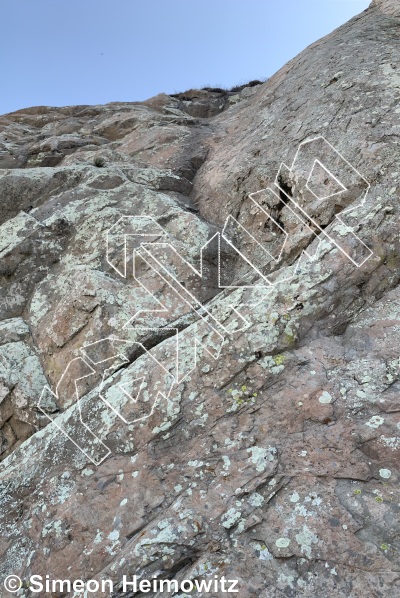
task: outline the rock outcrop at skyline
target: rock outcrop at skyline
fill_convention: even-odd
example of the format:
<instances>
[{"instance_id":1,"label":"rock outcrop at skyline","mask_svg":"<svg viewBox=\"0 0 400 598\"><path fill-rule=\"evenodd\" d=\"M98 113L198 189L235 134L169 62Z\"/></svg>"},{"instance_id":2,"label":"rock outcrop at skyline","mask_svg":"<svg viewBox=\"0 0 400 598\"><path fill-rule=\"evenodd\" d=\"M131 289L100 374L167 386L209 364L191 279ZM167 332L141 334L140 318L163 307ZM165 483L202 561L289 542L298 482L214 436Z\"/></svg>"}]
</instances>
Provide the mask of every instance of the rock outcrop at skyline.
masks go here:
<instances>
[{"instance_id":1,"label":"rock outcrop at skyline","mask_svg":"<svg viewBox=\"0 0 400 598\"><path fill-rule=\"evenodd\" d=\"M399 214L400 10L397 0L374 0L368 10L305 50L264 83L229 92L216 89L191 90L172 96L161 94L144 102L113 103L102 106L35 107L0 116L0 414L1 580L14 573L24 581L20 596L32 596L26 581L34 574L60 579L112 579L115 597L134 595L121 589L122 575L182 580L238 579L240 598L395 596L400 593L399 398L400 293Z\"/></svg>"}]
</instances>

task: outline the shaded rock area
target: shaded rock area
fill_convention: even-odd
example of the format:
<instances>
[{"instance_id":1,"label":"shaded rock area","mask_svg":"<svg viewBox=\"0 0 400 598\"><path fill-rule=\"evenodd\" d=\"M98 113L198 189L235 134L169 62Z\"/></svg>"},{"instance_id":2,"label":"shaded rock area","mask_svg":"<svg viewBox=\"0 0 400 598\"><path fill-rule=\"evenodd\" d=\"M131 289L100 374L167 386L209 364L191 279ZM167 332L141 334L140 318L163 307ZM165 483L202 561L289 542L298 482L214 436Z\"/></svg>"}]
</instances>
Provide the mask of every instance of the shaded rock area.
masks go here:
<instances>
[{"instance_id":1,"label":"shaded rock area","mask_svg":"<svg viewBox=\"0 0 400 598\"><path fill-rule=\"evenodd\" d=\"M34 574L63 579L113 579L115 598L135 595L122 589L122 575L181 580L238 579L240 598L400 596L399 396L400 294L399 214L400 164L400 16L396 0L374 0L369 9L300 54L265 83L254 82L230 91L209 88L172 95L161 94L144 102L112 103L104 106L34 107L0 117L0 479L1 579L16 573L24 582L18 596L32 596L26 581ZM347 185L334 175L341 163ZM148 596L188 594L152 593Z\"/></svg>"}]
</instances>

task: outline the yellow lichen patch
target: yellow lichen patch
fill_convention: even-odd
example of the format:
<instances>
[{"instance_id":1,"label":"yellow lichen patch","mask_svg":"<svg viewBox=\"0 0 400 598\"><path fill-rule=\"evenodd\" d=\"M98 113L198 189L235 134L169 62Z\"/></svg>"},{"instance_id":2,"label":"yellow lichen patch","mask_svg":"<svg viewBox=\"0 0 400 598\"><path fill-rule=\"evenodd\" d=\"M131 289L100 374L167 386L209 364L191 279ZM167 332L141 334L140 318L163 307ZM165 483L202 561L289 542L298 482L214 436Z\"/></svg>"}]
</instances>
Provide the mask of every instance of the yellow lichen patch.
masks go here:
<instances>
[{"instance_id":1,"label":"yellow lichen patch","mask_svg":"<svg viewBox=\"0 0 400 598\"><path fill-rule=\"evenodd\" d=\"M283 354L279 354L274 356L273 355L273 359L276 365L281 365L283 364L285 360L285 356Z\"/></svg>"}]
</instances>

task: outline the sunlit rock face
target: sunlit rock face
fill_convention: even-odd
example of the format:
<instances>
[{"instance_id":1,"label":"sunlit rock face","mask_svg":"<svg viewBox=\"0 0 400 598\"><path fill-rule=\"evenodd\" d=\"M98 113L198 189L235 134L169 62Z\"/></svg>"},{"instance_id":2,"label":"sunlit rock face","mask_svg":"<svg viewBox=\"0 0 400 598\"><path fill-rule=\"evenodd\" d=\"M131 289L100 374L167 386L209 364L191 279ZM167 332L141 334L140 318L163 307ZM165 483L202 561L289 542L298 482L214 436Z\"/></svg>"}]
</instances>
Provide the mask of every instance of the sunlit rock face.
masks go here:
<instances>
[{"instance_id":1,"label":"sunlit rock face","mask_svg":"<svg viewBox=\"0 0 400 598\"><path fill-rule=\"evenodd\" d=\"M372 6L377 8L386 14L390 16L399 17L400 15L400 6L397 0L373 0Z\"/></svg>"},{"instance_id":2,"label":"sunlit rock face","mask_svg":"<svg viewBox=\"0 0 400 598\"><path fill-rule=\"evenodd\" d=\"M58 108L33 107L0 117L0 331L1 579L17 573L26 585L33 573L63 579L111 579L115 596L132 596L121 587L122 575L184 580L237 579L240 597L399 596L399 348L400 344L399 167L400 22L397 1L374 0L370 8L300 54L266 82L253 82L237 90L192 90L171 96L161 94L144 102Z\"/></svg>"}]
</instances>

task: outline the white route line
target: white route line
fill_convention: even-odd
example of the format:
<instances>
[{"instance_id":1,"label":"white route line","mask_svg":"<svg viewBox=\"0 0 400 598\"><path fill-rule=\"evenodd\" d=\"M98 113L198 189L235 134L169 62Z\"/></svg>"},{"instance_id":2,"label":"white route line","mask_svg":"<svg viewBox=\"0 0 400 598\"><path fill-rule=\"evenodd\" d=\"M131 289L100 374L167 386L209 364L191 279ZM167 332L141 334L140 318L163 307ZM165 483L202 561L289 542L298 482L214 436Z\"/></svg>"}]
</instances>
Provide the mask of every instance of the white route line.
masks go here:
<instances>
[{"instance_id":1,"label":"white route line","mask_svg":"<svg viewBox=\"0 0 400 598\"><path fill-rule=\"evenodd\" d=\"M249 194L250 201L280 229L283 238L278 256L274 256L241 224L232 216L227 217L221 234L217 233L200 248L200 268L196 269L169 242L159 242L160 238L169 239L169 234L152 216L123 216L106 232L106 261L121 277L126 278L128 262L132 257L132 273L136 282L149 293L159 308L138 310L122 328L132 326L134 331L174 331L176 343L173 373L166 369L142 343L115 336L106 337L81 348L82 357L75 358L67 365L54 393L46 385L38 404L39 408L76 447L80 450L95 464L101 463L112 451L100 440L83 420L77 382L98 373L98 367L113 362L103 372L97 396L127 425L143 422L152 415L161 398L168 399L174 386L183 381L197 367L199 346L216 360L220 355L225 338L230 332L193 293L183 285L154 251L163 247L176 261L193 273L199 281L204 281L203 262L205 249L213 241L217 240L218 276L218 289L264 288L268 295L274 287L293 278L296 274L305 255L311 261L317 260L317 254L313 257L303 250L295 266L294 273L285 278L272 281L236 246L233 231L234 227L254 246L269 256L263 267L270 259L279 264L290 234L256 201L256 196L262 193L270 193L282 202L281 192L286 196L285 206L299 221L315 235L307 222L311 222L325 238L344 254L356 267L360 267L372 256L372 252L340 217L363 205L370 187L368 182L322 135L300 143L290 168L282 163L275 178L274 186ZM367 252L367 256L359 263L324 229L281 187L280 178L284 168L293 177L307 147L325 144L350 170L365 189L359 203L344 210L335 217ZM88 353L88 349L106 342L132 347L136 345L158 365L170 379L168 392L157 391L149 413L129 421L106 399L105 384L116 372L116 367L130 362L119 350L103 359L93 360ZM156 328L138 325L134 323L142 314L159 313L168 314L169 310L146 286L136 274L135 261L137 257L141 258L148 266L199 318L195 326L203 322L209 329L208 334L198 338L194 337L191 341L194 354L194 367L186 373L180 371L180 334L177 328L165 327ZM78 405L80 421L103 452L101 458L93 459L90 453L81 446L53 419L41 407L42 398L47 390L59 400L59 390L73 363L80 360L90 372L74 380L74 394ZM313 156L308 164L308 175L304 187L317 199L322 201L345 192L348 188L317 156ZM246 285L221 285L221 237L253 270L261 280L262 284ZM310 186L316 166L324 170L341 190L319 198ZM144 374L129 382L141 382L134 398L121 383L116 386L128 399L137 405L146 378ZM111 254L117 240L123 240L123 269L118 268ZM201 338L212 334L219 339L218 348L211 351ZM239 308L230 305L233 314L241 319L242 327L234 330L246 330L251 323L242 316ZM128 237L132 237L139 242L139 247L128 257L127 248Z\"/></svg>"}]
</instances>

